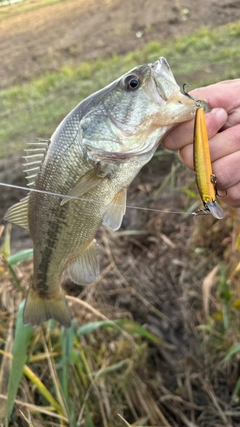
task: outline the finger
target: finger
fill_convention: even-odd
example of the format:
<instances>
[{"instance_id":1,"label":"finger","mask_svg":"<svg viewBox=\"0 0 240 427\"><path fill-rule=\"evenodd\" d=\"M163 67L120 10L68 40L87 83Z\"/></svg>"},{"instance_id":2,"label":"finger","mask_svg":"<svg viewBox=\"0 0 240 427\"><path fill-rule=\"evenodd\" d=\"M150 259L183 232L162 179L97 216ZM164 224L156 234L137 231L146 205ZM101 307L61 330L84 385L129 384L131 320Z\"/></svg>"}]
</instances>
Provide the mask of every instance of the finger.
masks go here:
<instances>
[{"instance_id":1,"label":"finger","mask_svg":"<svg viewBox=\"0 0 240 427\"><path fill-rule=\"evenodd\" d=\"M168 149L174 150L178 150L183 148L184 146L193 142L193 137L194 119L185 123L179 125L169 132L162 142L164 147ZM216 134L223 126L227 119L227 114L225 110L221 108L215 108L210 113L206 114L206 123L207 125L209 138Z\"/></svg>"},{"instance_id":2,"label":"finger","mask_svg":"<svg viewBox=\"0 0 240 427\"><path fill-rule=\"evenodd\" d=\"M240 182L237 183L237 184L231 187L226 190L227 192L226 196L225 197L223 193L222 201L232 207L236 207L234 208L240 207ZM223 192L219 191L220 195Z\"/></svg>"},{"instance_id":3,"label":"finger","mask_svg":"<svg viewBox=\"0 0 240 427\"><path fill-rule=\"evenodd\" d=\"M230 177L235 172L236 177L240 180L240 170L239 166L234 170L236 163L235 159L239 157L240 149L240 123L239 125L216 134L209 142L210 148L211 161L214 169L217 165L224 166L224 169L228 167ZM193 144L188 144L181 149L178 154L180 159L188 168L193 169ZM216 163L219 159L220 163ZM232 158L229 156L233 154ZM227 186L230 186L229 182Z\"/></svg>"},{"instance_id":4,"label":"finger","mask_svg":"<svg viewBox=\"0 0 240 427\"><path fill-rule=\"evenodd\" d=\"M223 130L228 128L231 127L235 126L240 123L240 105L238 108L234 109L229 112L227 120L223 127Z\"/></svg>"},{"instance_id":5,"label":"finger","mask_svg":"<svg viewBox=\"0 0 240 427\"><path fill-rule=\"evenodd\" d=\"M236 152L215 161L212 165L214 173L217 179L217 189L220 196L223 196L223 201L230 206L235 207L240 207L240 172L239 168L240 160L240 151L236 151ZM191 143L182 149L179 153L180 160L184 163L191 169L193 169L193 147ZM185 158L182 160L182 155ZM226 190L227 192L226 197L225 194Z\"/></svg>"},{"instance_id":6,"label":"finger","mask_svg":"<svg viewBox=\"0 0 240 427\"><path fill-rule=\"evenodd\" d=\"M211 158L212 162L239 151L240 149L240 124L230 128L229 128L224 131L218 133L209 141L210 147ZM240 167L239 169L239 177L240 175Z\"/></svg>"},{"instance_id":7,"label":"finger","mask_svg":"<svg viewBox=\"0 0 240 427\"><path fill-rule=\"evenodd\" d=\"M239 96L235 95L239 93L240 83L240 79L234 79L232 80L228 80L204 87L195 89L190 92L191 95L200 99L206 100L209 104L211 108L220 107L224 108L226 111L230 111L238 107L239 107Z\"/></svg>"},{"instance_id":8,"label":"finger","mask_svg":"<svg viewBox=\"0 0 240 427\"><path fill-rule=\"evenodd\" d=\"M168 149L171 150L177 150L181 149L184 145L190 144L193 140L193 136L194 120L192 120L179 125L178 125L171 130L165 137L162 142L163 146Z\"/></svg>"},{"instance_id":9,"label":"finger","mask_svg":"<svg viewBox=\"0 0 240 427\"><path fill-rule=\"evenodd\" d=\"M186 145L181 149L178 152L178 156L181 162L185 164L189 169L194 170L193 157L193 143Z\"/></svg>"},{"instance_id":10,"label":"finger","mask_svg":"<svg viewBox=\"0 0 240 427\"><path fill-rule=\"evenodd\" d=\"M240 172L239 168L240 160L240 151L236 151L236 152L229 155L221 158L212 163L213 171L217 178L217 188L220 190L227 190L236 185L237 185L240 180ZM238 197L240 198L240 193Z\"/></svg>"}]
</instances>

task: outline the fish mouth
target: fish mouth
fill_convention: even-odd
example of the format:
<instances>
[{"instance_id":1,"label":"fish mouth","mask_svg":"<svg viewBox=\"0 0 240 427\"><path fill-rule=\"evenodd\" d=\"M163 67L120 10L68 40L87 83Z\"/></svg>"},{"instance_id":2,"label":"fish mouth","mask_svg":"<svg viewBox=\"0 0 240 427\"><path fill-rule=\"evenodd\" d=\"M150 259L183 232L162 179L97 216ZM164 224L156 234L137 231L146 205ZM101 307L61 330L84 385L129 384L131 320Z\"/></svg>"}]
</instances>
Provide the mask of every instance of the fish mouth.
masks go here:
<instances>
[{"instance_id":1,"label":"fish mouth","mask_svg":"<svg viewBox=\"0 0 240 427\"><path fill-rule=\"evenodd\" d=\"M165 79L170 81L173 83L177 84L170 67L167 61L164 57L160 57L155 63L151 64L151 68L154 73L160 76Z\"/></svg>"},{"instance_id":2,"label":"fish mouth","mask_svg":"<svg viewBox=\"0 0 240 427\"><path fill-rule=\"evenodd\" d=\"M176 103L183 104L186 106L195 105L196 101L190 97L180 92L180 88L176 81L174 77L171 69L167 61L164 57L160 57L156 62L150 65L155 82L158 93L161 97L167 103L171 102L172 103Z\"/></svg>"},{"instance_id":3,"label":"fish mouth","mask_svg":"<svg viewBox=\"0 0 240 427\"><path fill-rule=\"evenodd\" d=\"M170 102L174 102L186 105L192 106L194 105L197 109L196 101L185 94L182 94L180 91L179 93L175 95L168 100Z\"/></svg>"},{"instance_id":4,"label":"fish mouth","mask_svg":"<svg viewBox=\"0 0 240 427\"><path fill-rule=\"evenodd\" d=\"M160 98L162 99L158 103L162 105L162 117L158 116L157 121L158 125L163 126L169 126L189 120L194 117L197 106L195 100L185 94L181 93L179 85L177 84L170 67L167 61L164 57L160 57L155 63L149 64L154 82L155 90L155 99Z\"/></svg>"},{"instance_id":5,"label":"fish mouth","mask_svg":"<svg viewBox=\"0 0 240 427\"><path fill-rule=\"evenodd\" d=\"M180 88L177 83L174 77L170 67L167 61L164 57L160 57L156 62L150 65L151 70L153 79L154 79L158 94L162 99L167 102L172 96L176 95L180 92Z\"/></svg>"},{"instance_id":6,"label":"fish mouth","mask_svg":"<svg viewBox=\"0 0 240 427\"><path fill-rule=\"evenodd\" d=\"M167 102L177 102L186 106L192 106L198 104L204 109L205 113L209 112L211 110L207 102L203 100L197 99L192 98L186 94L182 94L180 91L180 88L175 79L172 72L167 60L163 57L161 57L154 63L149 65L152 71L153 78L154 78L159 95Z\"/></svg>"}]
</instances>

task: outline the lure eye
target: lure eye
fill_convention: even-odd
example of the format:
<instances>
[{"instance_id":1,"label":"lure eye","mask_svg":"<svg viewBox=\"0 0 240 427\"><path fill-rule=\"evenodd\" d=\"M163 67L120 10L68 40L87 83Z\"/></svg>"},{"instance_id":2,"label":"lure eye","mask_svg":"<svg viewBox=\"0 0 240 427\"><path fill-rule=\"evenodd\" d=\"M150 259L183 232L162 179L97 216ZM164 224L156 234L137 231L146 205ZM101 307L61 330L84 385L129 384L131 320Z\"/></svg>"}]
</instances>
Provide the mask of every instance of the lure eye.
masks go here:
<instances>
[{"instance_id":1,"label":"lure eye","mask_svg":"<svg viewBox=\"0 0 240 427\"><path fill-rule=\"evenodd\" d=\"M126 77L124 81L124 85L127 90L133 91L137 89L140 85L140 81L138 76L136 75L130 75Z\"/></svg>"}]
</instances>

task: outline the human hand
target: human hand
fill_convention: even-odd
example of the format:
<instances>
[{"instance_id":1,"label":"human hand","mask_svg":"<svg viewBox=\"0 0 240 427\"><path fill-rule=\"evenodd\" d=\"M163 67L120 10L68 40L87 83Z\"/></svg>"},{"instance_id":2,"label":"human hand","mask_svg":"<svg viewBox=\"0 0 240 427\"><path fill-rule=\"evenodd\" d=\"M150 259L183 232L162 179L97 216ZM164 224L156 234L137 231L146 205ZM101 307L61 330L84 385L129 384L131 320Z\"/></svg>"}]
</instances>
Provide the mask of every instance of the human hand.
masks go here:
<instances>
[{"instance_id":1,"label":"human hand","mask_svg":"<svg viewBox=\"0 0 240 427\"><path fill-rule=\"evenodd\" d=\"M226 195L223 200L232 207L240 207L240 79L234 79L221 82L205 87L196 89L190 92L193 97L206 100L211 107L212 111L206 114L206 118L213 171L217 178L217 188L220 195ZM163 141L163 146L168 149L175 150L179 150L179 158L188 168L193 169L193 135L194 121L192 120L179 125L170 131Z\"/></svg>"}]
</instances>

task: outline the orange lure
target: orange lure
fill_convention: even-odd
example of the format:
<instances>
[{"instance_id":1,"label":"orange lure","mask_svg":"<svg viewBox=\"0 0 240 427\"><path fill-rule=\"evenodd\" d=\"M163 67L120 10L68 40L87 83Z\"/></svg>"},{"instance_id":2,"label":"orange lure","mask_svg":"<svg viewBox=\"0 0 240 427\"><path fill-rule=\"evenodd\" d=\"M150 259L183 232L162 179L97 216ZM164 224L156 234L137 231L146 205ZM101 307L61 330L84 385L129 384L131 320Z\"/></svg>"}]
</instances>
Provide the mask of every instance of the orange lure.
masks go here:
<instances>
[{"instance_id":1,"label":"orange lure","mask_svg":"<svg viewBox=\"0 0 240 427\"><path fill-rule=\"evenodd\" d=\"M217 192L216 185L217 180L215 175L213 174L211 161L208 137L206 124L204 110L202 107L199 107L196 112L195 118L194 133L194 167L196 176L196 180L199 193L205 208L198 211L197 210L196 214L206 213L210 213L216 218L221 220L224 216L224 212L220 205L216 201Z\"/></svg>"}]
</instances>

